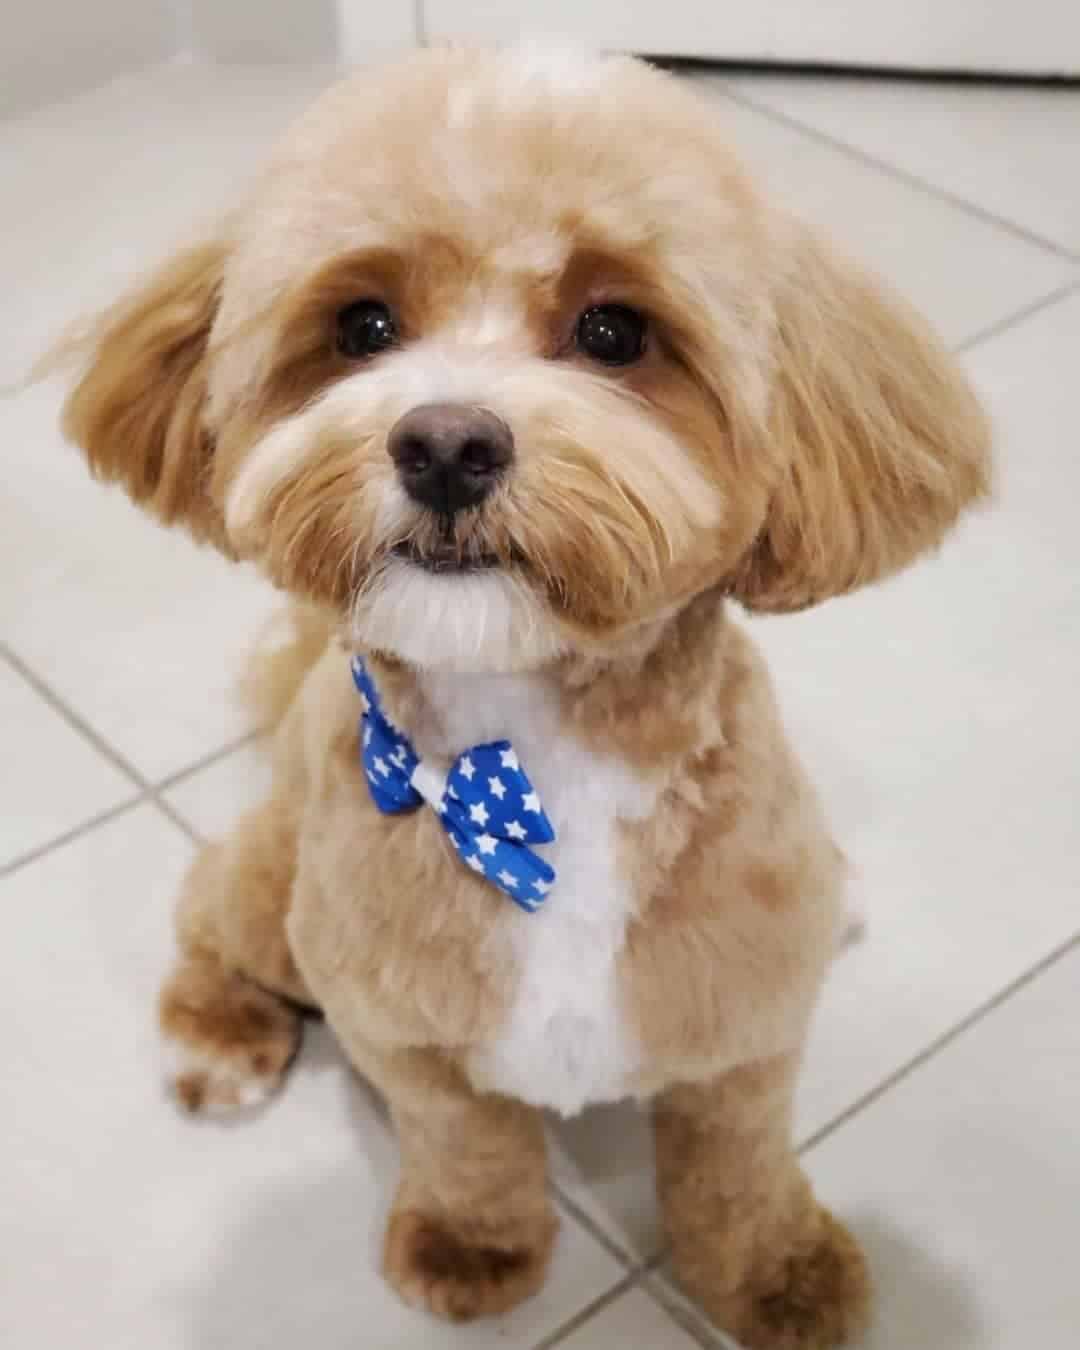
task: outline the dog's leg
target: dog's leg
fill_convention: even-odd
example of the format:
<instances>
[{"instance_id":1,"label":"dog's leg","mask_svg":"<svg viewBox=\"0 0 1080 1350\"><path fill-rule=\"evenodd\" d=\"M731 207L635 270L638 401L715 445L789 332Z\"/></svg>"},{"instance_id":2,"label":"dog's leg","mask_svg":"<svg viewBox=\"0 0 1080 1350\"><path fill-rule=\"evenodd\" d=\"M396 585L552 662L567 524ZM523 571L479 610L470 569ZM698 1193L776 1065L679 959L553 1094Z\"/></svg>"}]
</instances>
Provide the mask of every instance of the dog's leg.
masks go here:
<instances>
[{"instance_id":1,"label":"dog's leg","mask_svg":"<svg viewBox=\"0 0 1080 1350\"><path fill-rule=\"evenodd\" d=\"M455 1322L503 1312L539 1290L546 1275L557 1226L546 1183L546 1155L541 1115L535 1110L510 1099L474 1093L459 1070L448 1059L432 1051L404 1051L386 1056L356 1055L357 1065L386 1095L401 1143L402 1175L387 1227L383 1263L385 1276L405 1300Z\"/></svg>"},{"instance_id":2,"label":"dog's leg","mask_svg":"<svg viewBox=\"0 0 1080 1350\"><path fill-rule=\"evenodd\" d=\"M790 1145L791 1096L795 1069L794 1059L777 1059L737 1069L710 1083L675 1087L662 1095L655 1107L658 1185L678 1277L718 1326L734 1335L749 1350L815 1350L843 1343L863 1326L869 1306L869 1281L861 1252L850 1234L817 1203Z\"/></svg>"},{"instance_id":3,"label":"dog's leg","mask_svg":"<svg viewBox=\"0 0 1080 1350\"><path fill-rule=\"evenodd\" d=\"M278 1086L301 1041L301 1017L297 1005L311 1002L289 951L285 928L295 866L296 830L288 805L273 799L244 817L230 839L204 847L186 878L177 917L180 958L160 994L159 1015L169 1054L172 1087L178 1100L190 1110L227 1111L260 1103Z\"/></svg>"}]
</instances>

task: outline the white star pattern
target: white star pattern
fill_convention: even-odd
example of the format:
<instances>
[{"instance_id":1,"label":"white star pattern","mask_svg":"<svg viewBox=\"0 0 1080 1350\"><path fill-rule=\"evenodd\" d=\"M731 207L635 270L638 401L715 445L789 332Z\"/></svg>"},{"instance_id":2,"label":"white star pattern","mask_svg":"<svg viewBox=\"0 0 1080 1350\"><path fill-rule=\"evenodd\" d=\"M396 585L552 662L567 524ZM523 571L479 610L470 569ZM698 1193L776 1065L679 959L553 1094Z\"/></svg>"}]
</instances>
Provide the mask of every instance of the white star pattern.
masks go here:
<instances>
[{"instance_id":1,"label":"white star pattern","mask_svg":"<svg viewBox=\"0 0 1080 1350\"><path fill-rule=\"evenodd\" d=\"M456 790L447 779L447 762L441 759L428 764L416 752L407 734L398 729L383 707L378 692L371 685L362 661L357 657L352 667L364 714L359 736L362 748L362 770L370 782L375 803L381 811L410 810L424 802L438 813L457 855L472 872L499 887L529 913L541 907L554 882L535 878L536 867L552 876L544 861L526 847L532 833L523 820L524 811L540 817L540 834L548 833L539 794L532 788L511 745L477 745L457 757L450 772L458 771L469 789ZM399 800L392 785L406 778L413 796ZM523 876L504 864L516 859L529 864ZM517 818L504 819L513 811L515 798L519 803Z\"/></svg>"}]
</instances>

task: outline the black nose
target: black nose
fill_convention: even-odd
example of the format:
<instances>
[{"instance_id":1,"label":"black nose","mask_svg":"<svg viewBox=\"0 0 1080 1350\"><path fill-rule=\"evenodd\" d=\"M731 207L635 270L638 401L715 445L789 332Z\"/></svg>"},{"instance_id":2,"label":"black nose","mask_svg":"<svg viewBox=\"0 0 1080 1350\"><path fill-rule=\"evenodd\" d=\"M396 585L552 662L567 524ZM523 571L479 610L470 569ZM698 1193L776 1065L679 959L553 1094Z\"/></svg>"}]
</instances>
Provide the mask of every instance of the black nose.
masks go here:
<instances>
[{"instance_id":1,"label":"black nose","mask_svg":"<svg viewBox=\"0 0 1080 1350\"><path fill-rule=\"evenodd\" d=\"M445 516L478 504L492 489L499 476L513 458L513 438L508 426L492 413L478 407L448 403L433 403L414 408L394 425L388 439L388 450L403 485L413 499Z\"/></svg>"}]
</instances>

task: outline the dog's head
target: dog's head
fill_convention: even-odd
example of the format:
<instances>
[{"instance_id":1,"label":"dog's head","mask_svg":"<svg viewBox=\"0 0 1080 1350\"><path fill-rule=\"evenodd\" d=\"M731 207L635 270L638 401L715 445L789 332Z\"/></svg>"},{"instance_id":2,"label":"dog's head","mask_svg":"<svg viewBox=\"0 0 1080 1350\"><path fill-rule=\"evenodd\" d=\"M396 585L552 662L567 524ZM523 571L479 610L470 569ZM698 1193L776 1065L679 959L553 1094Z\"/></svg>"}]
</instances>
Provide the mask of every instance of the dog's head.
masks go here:
<instances>
[{"instance_id":1,"label":"dog's head","mask_svg":"<svg viewBox=\"0 0 1080 1350\"><path fill-rule=\"evenodd\" d=\"M976 402L950 359L918 320L752 188L724 141L719 113L672 78L634 62L520 48L506 52L428 51L378 73L360 73L324 96L290 134L219 237L183 253L101 319L85 373L66 404L66 427L101 476L120 480L138 501L233 555L252 558L282 587L336 607L362 642L422 665L484 670L534 668L565 650L596 649L720 586L756 610L798 609L883 576L938 542L960 509L986 489L988 435Z\"/></svg>"}]
</instances>

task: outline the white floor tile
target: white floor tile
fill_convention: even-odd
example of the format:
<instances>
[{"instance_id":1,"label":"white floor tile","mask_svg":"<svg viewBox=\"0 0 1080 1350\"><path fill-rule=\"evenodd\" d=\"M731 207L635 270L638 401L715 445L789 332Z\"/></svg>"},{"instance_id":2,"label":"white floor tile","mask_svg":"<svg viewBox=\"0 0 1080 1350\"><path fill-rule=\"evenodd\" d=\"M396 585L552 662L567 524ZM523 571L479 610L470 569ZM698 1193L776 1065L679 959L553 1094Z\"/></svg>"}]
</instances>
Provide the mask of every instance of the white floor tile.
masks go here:
<instances>
[{"instance_id":1,"label":"white floor tile","mask_svg":"<svg viewBox=\"0 0 1080 1350\"><path fill-rule=\"evenodd\" d=\"M567 1350L638 1350L691 1350L697 1343L684 1331L655 1303L638 1289L631 1289L587 1321L559 1345Z\"/></svg>"},{"instance_id":2,"label":"white floor tile","mask_svg":"<svg viewBox=\"0 0 1080 1350\"><path fill-rule=\"evenodd\" d=\"M1073 951L814 1151L809 1166L823 1196L851 1221L866 1246L877 1284L877 1316L864 1350L933 1346L945 1350L1072 1349L1080 1322L1080 1293L1075 1270L1080 1189L1080 951Z\"/></svg>"},{"instance_id":3,"label":"white floor tile","mask_svg":"<svg viewBox=\"0 0 1080 1350\"><path fill-rule=\"evenodd\" d=\"M256 805L269 794L271 779L270 748L263 742L244 745L213 764L193 774L165 793L169 802L199 834L208 839L223 836L243 812Z\"/></svg>"},{"instance_id":4,"label":"white floor tile","mask_svg":"<svg viewBox=\"0 0 1080 1350\"><path fill-rule=\"evenodd\" d=\"M121 285L172 247L189 242L236 198L278 132L333 78L332 72L316 68L176 65L156 67L123 77L95 91L0 125L0 179L4 184L4 211L0 226L0 292L4 295L5 341L0 360L0 385L15 379L71 319L112 299Z\"/></svg>"},{"instance_id":5,"label":"white floor tile","mask_svg":"<svg viewBox=\"0 0 1080 1350\"><path fill-rule=\"evenodd\" d=\"M21 676L0 658L0 723L5 741L0 786L0 867L56 838L93 816L137 795L136 787L77 732L71 728Z\"/></svg>"},{"instance_id":6,"label":"white floor tile","mask_svg":"<svg viewBox=\"0 0 1080 1350\"><path fill-rule=\"evenodd\" d=\"M1080 485L1072 402L1080 335L1079 296L1043 312L973 353L969 363L998 423L998 502L954 535L939 559L922 564L890 584L799 616L754 623L776 676L790 731L825 795L839 840L860 872L858 886L869 915L864 942L840 958L827 988L805 1073L800 1128L804 1137L818 1128L961 1017L1051 950L1075 929L1080 888L1080 834L1074 825L1080 793L1080 602L1080 543L1072 510Z\"/></svg>"},{"instance_id":7,"label":"white floor tile","mask_svg":"<svg viewBox=\"0 0 1080 1350\"><path fill-rule=\"evenodd\" d=\"M77 451L63 444L56 427L61 392L52 381L0 403L0 435L5 447L7 472L0 504L0 535L5 553L21 565L0 569L0 630L13 649L138 770L151 780L165 777L238 737L251 723L233 693L248 649L267 616L282 603L271 587L248 572L147 519L117 490L93 482Z\"/></svg>"},{"instance_id":8,"label":"white floor tile","mask_svg":"<svg viewBox=\"0 0 1080 1350\"><path fill-rule=\"evenodd\" d=\"M853 146L1080 256L1080 179L1075 170L1080 137L1080 90L1075 87L1013 87L877 81L860 79L748 76L726 82L746 97Z\"/></svg>"},{"instance_id":9,"label":"white floor tile","mask_svg":"<svg viewBox=\"0 0 1080 1350\"><path fill-rule=\"evenodd\" d=\"M0 1151L7 1160L0 1218L0 1342L15 1347L99 1345L115 1350L199 1350L212 1345L291 1350L299 1343L351 1350L360 1344L395 1350L532 1345L613 1284L621 1270L571 1219L565 1222L551 1279L542 1293L509 1318L467 1328L444 1327L401 1305L376 1274L381 1228L396 1173L396 1149L377 1102L348 1071L324 1030L315 1028L287 1090L263 1113L239 1124L217 1126L182 1118L163 1097L153 1015L155 993L171 947L168 916L190 848L182 836L150 807L142 807L29 865L2 882L0 949L16 955L0 988L0 1053L5 1075L5 1107L0 1116Z\"/></svg>"},{"instance_id":10,"label":"white floor tile","mask_svg":"<svg viewBox=\"0 0 1080 1350\"><path fill-rule=\"evenodd\" d=\"M550 1122L553 1173L567 1197L580 1206L629 1261L637 1263L657 1255L664 1241L656 1203L652 1139L649 1108L629 1101L589 1109L578 1117L567 1120L553 1118Z\"/></svg>"},{"instance_id":11,"label":"white floor tile","mask_svg":"<svg viewBox=\"0 0 1080 1350\"><path fill-rule=\"evenodd\" d=\"M760 174L775 198L824 230L926 314L950 344L958 344L1052 290L1077 271L1075 265L867 165L830 146L741 105L718 98L717 112L750 166ZM718 91L715 76L700 79L704 90Z\"/></svg>"}]
</instances>

